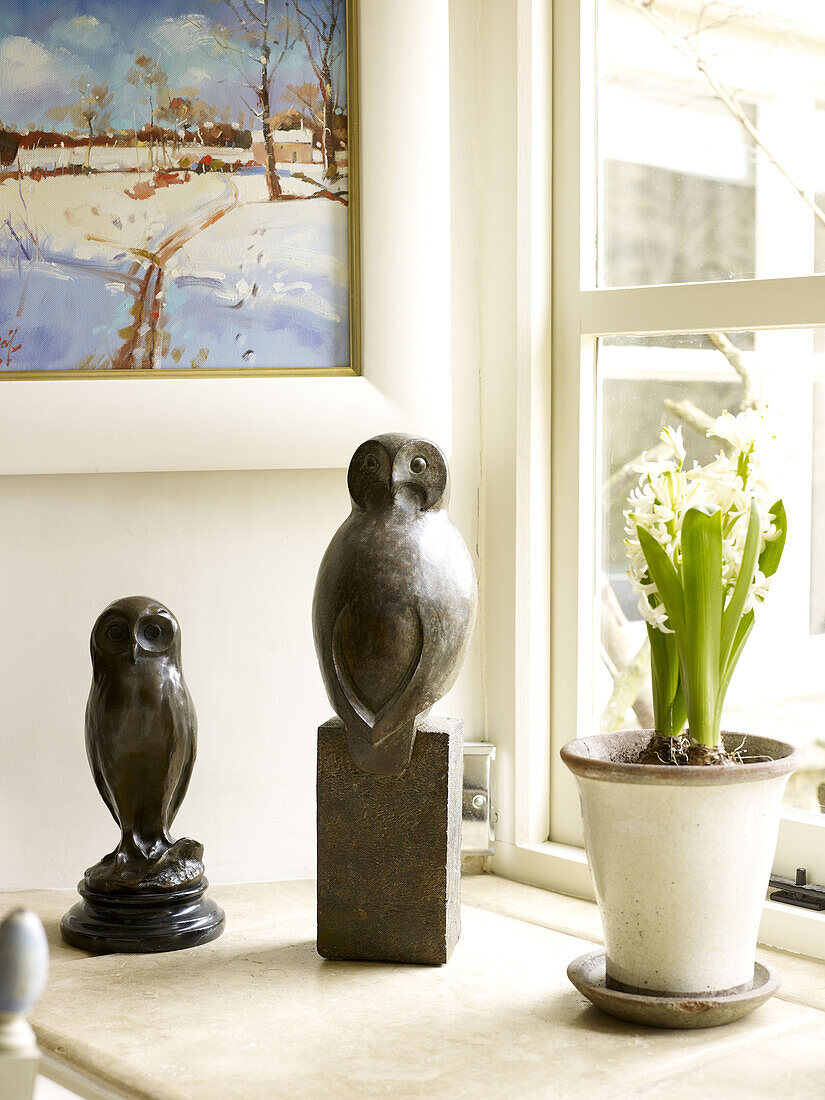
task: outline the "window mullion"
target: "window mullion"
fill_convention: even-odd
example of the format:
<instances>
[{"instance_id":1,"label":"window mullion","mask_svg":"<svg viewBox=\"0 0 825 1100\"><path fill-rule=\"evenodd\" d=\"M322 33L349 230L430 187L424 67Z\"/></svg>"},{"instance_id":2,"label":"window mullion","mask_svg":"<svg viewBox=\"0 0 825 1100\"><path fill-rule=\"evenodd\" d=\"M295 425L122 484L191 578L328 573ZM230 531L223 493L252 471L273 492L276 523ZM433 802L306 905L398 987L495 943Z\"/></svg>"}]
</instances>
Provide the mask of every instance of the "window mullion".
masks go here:
<instances>
[{"instance_id":1,"label":"window mullion","mask_svg":"<svg viewBox=\"0 0 825 1100\"><path fill-rule=\"evenodd\" d=\"M608 288L584 291L581 295L581 322L583 335L597 336L748 331L775 328L814 327L825 323L825 274L795 277L626 288Z\"/></svg>"},{"instance_id":2,"label":"window mullion","mask_svg":"<svg viewBox=\"0 0 825 1100\"><path fill-rule=\"evenodd\" d=\"M581 844L581 827L576 794L563 769L555 767L558 749L589 721L591 706L594 535L595 531L593 434L595 429L595 344L581 336L581 286L595 282L595 85L595 2L577 4L555 4L553 31L553 242L551 487L551 737L553 762L551 766L551 837L565 843Z\"/></svg>"}]
</instances>

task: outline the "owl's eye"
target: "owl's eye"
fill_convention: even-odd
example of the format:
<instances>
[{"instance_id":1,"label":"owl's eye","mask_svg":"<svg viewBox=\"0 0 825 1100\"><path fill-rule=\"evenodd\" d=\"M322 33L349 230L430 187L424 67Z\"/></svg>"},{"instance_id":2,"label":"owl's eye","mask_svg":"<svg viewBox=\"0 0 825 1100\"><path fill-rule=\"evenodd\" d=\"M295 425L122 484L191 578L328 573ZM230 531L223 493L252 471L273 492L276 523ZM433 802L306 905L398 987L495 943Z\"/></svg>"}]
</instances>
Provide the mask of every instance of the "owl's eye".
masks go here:
<instances>
[{"instance_id":1,"label":"owl's eye","mask_svg":"<svg viewBox=\"0 0 825 1100\"><path fill-rule=\"evenodd\" d=\"M421 456L416 456L411 460L410 467L411 471L415 474L422 474L427 468L427 460Z\"/></svg>"},{"instance_id":2,"label":"owl's eye","mask_svg":"<svg viewBox=\"0 0 825 1100\"><path fill-rule=\"evenodd\" d=\"M142 648L152 652L160 652L169 647L174 633L171 624L162 619L152 618L140 623L139 630L139 639Z\"/></svg>"},{"instance_id":3,"label":"owl's eye","mask_svg":"<svg viewBox=\"0 0 825 1100\"><path fill-rule=\"evenodd\" d=\"M129 645L131 637L131 631L127 623L117 618L103 622L97 636L101 648L112 655L118 655L126 651Z\"/></svg>"},{"instance_id":4,"label":"owl's eye","mask_svg":"<svg viewBox=\"0 0 825 1100\"><path fill-rule=\"evenodd\" d=\"M373 473L379 468L379 462L377 456L371 453L366 455L364 462L364 467L368 472Z\"/></svg>"}]
</instances>

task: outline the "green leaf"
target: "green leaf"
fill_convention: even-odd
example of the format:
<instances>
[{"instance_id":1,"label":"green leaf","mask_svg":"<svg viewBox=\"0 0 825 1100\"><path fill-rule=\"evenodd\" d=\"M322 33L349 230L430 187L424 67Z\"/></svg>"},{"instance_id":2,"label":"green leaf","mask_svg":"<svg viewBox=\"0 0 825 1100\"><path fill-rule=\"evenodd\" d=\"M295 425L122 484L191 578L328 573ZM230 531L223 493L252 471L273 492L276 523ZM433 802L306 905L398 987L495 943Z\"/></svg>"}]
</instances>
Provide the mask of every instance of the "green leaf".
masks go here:
<instances>
[{"instance_id":1,"label":"green leaf","mask_svg":"<svg viewBox=\"0 0 825 1100\"><path fill-rule=\"evenodd\" d=\"M727 690L734 671L754 624L755 619L754 610L750 611L742 617L736 632L726 668L722 672L718 688L717 705L717 722L721 723L721 715Z\"/></svg>"},{"instance_id":2,"label":"green leaf","mask_svg":"<svg viewBox=\"0 0 825 1100\"><path fill-rule=\"evenodd\" d=\"M664 605L670 628L675 631L681 629L684 617L684 600L681 583L675 568L664 549L649 532L637 524L636 531L647 563L650 576Z\"/></svg>"},{"instance_id":3,"label":"green leaf","mask_svg":"<svg viewBox=\"0 0 825 1100\"><path fill-rule=\"evenodd\" d=\"M759 548L761 529L761 518L755 497L751 502L748 529L739 572L733 592L722 617L721 653L720 658L720 675L724 675L739 624L758 563Z\"/></svg>"},{"instance_id":4,"label":"green leaf","mask_svg":"<svg viewBox=\"0 0 825 1100\"><path fill-rule=\"evenodd\" d=\"M687 720L684 695L680 678L679 685L671 707L670 718L670 727L671 731L669 736L674 737L678 736L683 730Z\"/></svg>"},{"instance_id":5,"label":"green leaf","mask_svg":"<svg viewBox=\"0 0 825 1100\"><path fill-rule=\"evenodd\" d=\"M770 515L779 532L778 538L767 542L759 558L759 568L766 578L774 575L778 568L784 549L787 531L787 518L783 502L779 500L770 508Z\"/></svg>"},{"instance_id":6,"label":"green leaf","mask_svg":"<svg viewBox=\"0 0 825 1100\"><path fill-rule=\"evenodd\" d=\"M734 671L754 624L755 612L751 610L740 619L727 660L727 664L722 670L718 689L717 712L720 721L726 693ZM780 563L784 548L787 530L787 517L783 503L780 499L770 508L770 514L779 532L778 537L766 543L759 560L759 568L766 577L774 576Z\"/></svg>"},{"instance_id":7,"label":"green leaf","mask_svg":"<svg viewBox=\"0 0 825 1100\"><path fill-rule=\"evenodd\" d=\"M648 623L647 630L650 643L652 688L655 730L664 736L673 736L673 705L679 689L679 663L674 634L665 633Z\"/></svg>"},{"instance_id":8,"label":"green leaf","mask_svg":"<svg viewBox=\"0 0 825 1100\"><path fill-rule=\"evenodd\" d=\"M648 624L648 633L651 644L651 668L654 703L654 720L657 730L665 736L676 736L683 729L686 719L683 691L680 682L680 666L675 633L667 634ZM682 630L684 617L684 600L681 581L675 568L661 545L644 529L637 525L637 532L648 567L649 575L655 584L672 630Z\"/></svg>"},{"instance_id":9,"label":"green leaf","mask_svg":"<svg viewBox=\"0 0 825 1100\"><path fill-rule=\"evenodd\" d=\"M684 626L677 636L688 723L692 739L711 748L719 742L719 723L716 710L719 678L723 594L722 581L722 512L717 508L712 512L693 506L687 510L682 526L682 572L684 595Z\"/></svg>"}]
</instances>

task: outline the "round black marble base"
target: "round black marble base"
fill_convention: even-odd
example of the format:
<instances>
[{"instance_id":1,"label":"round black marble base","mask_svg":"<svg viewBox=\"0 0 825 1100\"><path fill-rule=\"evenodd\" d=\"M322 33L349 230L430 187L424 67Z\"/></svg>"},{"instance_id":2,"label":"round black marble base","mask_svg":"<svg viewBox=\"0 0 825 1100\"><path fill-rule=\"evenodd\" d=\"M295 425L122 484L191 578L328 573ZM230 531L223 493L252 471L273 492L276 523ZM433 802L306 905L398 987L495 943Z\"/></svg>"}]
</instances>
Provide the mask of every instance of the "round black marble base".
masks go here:
<instances>
[{"instance_id":1,"label":"round black marble base","mask_svg":"<svg viewBox=\"0 0 825 1100\"><path fill-rule=\"evenodd\" d=\"M95 954L164 952L192 948L216 939L224 929L225 917L221 908L212 900L204 896L208 884L205 879L195 887L177 891L124 894L106 894L88 889L83 881L77 889L83 899L65 914L61 922L61 936L70 945Z\"/></svg>"}]
</instances>

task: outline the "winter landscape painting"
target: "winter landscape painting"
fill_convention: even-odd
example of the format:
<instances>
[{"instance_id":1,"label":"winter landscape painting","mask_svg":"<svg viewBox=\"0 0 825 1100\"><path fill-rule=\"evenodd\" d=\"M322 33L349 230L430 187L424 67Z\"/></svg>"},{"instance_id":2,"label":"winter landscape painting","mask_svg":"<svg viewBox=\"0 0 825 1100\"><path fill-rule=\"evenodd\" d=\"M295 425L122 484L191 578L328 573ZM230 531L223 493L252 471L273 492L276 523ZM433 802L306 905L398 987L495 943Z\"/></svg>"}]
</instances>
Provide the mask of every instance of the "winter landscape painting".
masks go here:
<instances>
[{"instance_id":1,"label":"winter landscape painting","mask_svg":"<svg viewBox=\"0 0 825 1100\"><path fill-rule=\"evenodd\" d=\"M137 372L264 371L326 373L357 372L357 247L355 147L350 140L350 114L355 111L354 0L3 0L0 10L0 372L4 376Z\"/></svg>"}]
</instances>

